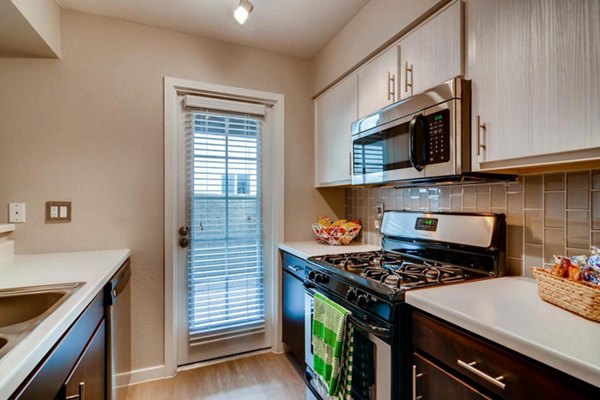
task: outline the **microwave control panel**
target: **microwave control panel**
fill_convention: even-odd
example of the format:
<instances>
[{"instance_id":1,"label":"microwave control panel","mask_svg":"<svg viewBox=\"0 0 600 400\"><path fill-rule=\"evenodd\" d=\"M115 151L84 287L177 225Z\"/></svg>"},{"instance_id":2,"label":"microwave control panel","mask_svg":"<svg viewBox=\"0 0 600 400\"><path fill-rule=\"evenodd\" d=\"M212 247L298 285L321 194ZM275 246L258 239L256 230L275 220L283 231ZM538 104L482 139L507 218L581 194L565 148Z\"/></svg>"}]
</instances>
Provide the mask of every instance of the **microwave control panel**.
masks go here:
<instances>
[{"instance_id":1,"label":"microwave control panel","mask_svg":"<svg viewBox=\"0 0 600 400\"><path fill-rule=\"evenodd\" d=\"M448 109L446 109L426 116L429 126L429 160L428 164L434 164L448 162L450 159L450 113Z\"/></svg>"}]
</instances>

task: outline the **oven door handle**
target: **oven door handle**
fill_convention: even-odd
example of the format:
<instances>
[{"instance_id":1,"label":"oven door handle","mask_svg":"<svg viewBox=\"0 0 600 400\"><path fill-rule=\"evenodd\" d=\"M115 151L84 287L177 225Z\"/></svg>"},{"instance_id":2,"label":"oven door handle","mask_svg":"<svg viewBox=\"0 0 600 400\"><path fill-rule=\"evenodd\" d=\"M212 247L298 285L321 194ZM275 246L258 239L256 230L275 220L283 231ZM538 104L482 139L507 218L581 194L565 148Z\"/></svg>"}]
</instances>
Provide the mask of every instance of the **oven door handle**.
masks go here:
<instances>
[{"instance_id":1,"label":"oven door handle","mask_svg":"<svg viewBox=\"0 0 600 400\"><path fill-rule=\"evenodd\" d=\"M362 330L373 335L385 340L389 340L391 336L391 332L389 328L380 326L373 325L366 322L360 320L350 315L349 318L350 322Z\"/></svg>"}]
</instances>

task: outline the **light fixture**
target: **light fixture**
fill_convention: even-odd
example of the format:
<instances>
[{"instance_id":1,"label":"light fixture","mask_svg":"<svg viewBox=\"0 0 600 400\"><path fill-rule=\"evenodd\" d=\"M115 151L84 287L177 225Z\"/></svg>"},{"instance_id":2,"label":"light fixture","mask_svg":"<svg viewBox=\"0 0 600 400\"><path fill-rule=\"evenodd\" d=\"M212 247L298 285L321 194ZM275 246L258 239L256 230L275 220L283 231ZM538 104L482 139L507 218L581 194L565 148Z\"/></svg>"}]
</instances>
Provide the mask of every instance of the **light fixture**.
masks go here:
<instances>
[{"instance_id":1,"label":"light fixture","mask_svg":"<svg viewBox=\"0 0 600 400\"><path fill-rule=\"evenodd\" d=\"M246 0L240 0L239 6L238 7L235 11L234 13L234 17L240 24L244 24L254 7L252 3L250 1Z\"/></svg>"}]
</instances>

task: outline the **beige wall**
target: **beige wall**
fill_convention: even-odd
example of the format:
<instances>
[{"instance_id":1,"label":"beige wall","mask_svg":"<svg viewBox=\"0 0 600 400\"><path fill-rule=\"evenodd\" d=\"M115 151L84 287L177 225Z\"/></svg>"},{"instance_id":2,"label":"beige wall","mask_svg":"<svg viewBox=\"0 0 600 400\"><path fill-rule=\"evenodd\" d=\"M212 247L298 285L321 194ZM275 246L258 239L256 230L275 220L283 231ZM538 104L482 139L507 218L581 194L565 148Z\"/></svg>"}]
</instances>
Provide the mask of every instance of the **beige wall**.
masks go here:
<instances>
[{"instance_id":1,"label":"beige wall","mask_svg":"<svg viewBox=\"0 0 600 400\"><path fill-rule=\"evenodd\" d=\"M7 202L25 202L27 206L27 224L17 226L15 237L19 253L118 248L132 248L133 272L133 368L138 369L163 363L163 76L170 76L285 94L285 194L285 240L311 239L310 223L319 215L332 213L322 194L313 189L313 107L310 95L312 79L310 63L302 60L122 21L63 10L62 21L62 59L0 59L0 222L7 221ZM49 200L73 201L72 224L44 224L44 203ZM339 190L328 196L343 213L344 192Z\"/></svg>"},{"instance_id":2,"label":"beige wall","mask_svg":"<svg viewBox=\"0 0 600 400\"><path fill-rule=\"evenodd\" d=\"M405 28L412 22L439 2L445 2L445 0L370 0L334 38L326 46L317 56L314 60L314 81L313 94L317 93L368 56L375 50L384 44Z\"/></svg>"},{"instance_id":3,"label":"beige wall","mask_svg":"<svg viewBox=\"0 0 600 400\"><path fill-rule=\"evenodd\" d=\"M39 0L35 1L27 0L11 0L27 20L28 23L33 27L40 37L47 45L55 55L60 56L61 52L60 33L61 29L60 22L61 11L55 0Z\"/></svg>"}]
</instances>

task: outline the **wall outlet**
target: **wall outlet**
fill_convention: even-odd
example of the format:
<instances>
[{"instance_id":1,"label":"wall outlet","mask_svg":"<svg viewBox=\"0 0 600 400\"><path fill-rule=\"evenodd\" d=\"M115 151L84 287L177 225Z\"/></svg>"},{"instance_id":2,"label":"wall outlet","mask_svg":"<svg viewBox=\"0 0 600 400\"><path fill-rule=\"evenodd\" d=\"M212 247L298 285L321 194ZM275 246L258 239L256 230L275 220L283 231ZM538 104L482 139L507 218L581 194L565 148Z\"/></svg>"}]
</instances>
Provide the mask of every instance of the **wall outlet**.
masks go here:
<instances>
[{"instance_id":1,"label":"wall outlet","mask_svg":"<svg viewBox=\"0 0 600 400\"><path fill-rule=\"evenodd\" d=\"M26 223L26 214L25 203L9 203L9 223Z\"/></svg>"},{"instance_id":2,"label":"wall outlet","mask_svg":"<svg viewBox=\"0 0 600 400\"><path fill-rule=\"evenodd\" d=\"M46 204L46 223L67 223L71 222L71 202L55 201L47 201Z\"/></svg>"}]
</instances>

